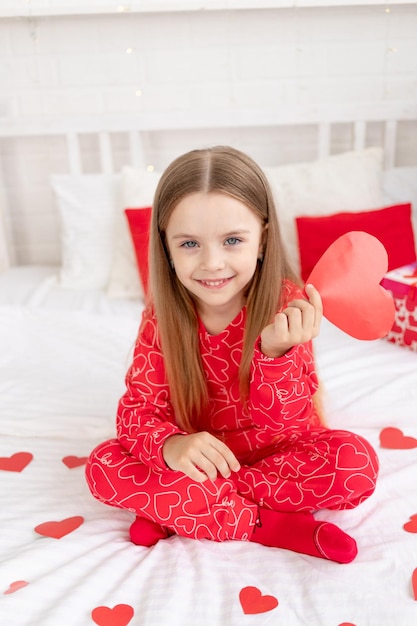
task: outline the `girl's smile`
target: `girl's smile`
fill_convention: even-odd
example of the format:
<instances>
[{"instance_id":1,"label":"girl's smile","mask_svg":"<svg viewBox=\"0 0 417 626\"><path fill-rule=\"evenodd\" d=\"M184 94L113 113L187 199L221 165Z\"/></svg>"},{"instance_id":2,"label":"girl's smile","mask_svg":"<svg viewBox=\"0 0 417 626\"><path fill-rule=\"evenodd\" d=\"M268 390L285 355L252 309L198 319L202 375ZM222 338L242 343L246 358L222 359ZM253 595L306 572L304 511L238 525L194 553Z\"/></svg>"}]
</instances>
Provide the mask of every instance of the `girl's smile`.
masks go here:
<instances>
[{"instance_id":1,"label":"girl's smile","mask_svg":"<svg viewBox=\"0 0 417 626\"><path fill-rule=\"evenodd\" d=\"M197 281L199 282L199 283L208 288L220 288L227 284L233 279L231 278L224 278L226 279L208 280L209 279Z\"/></svg>"},{"instance_id":2,"label":"girl's smile","mask_svg":"<svg viewBox=\"0 0 417 626\"><path fill-rule=\"evenodd\" d=\"M245 303L244 292L254 274L261 248L263 226L257 215L243 203L223 193L193 193L182 199L171 214L166 231L167 245L178 280L182 283L193 296L199 313L207 327L218 327L214 320L222 319L222 325L226 326L237 314Z\"/></svg>"}]
</instances>

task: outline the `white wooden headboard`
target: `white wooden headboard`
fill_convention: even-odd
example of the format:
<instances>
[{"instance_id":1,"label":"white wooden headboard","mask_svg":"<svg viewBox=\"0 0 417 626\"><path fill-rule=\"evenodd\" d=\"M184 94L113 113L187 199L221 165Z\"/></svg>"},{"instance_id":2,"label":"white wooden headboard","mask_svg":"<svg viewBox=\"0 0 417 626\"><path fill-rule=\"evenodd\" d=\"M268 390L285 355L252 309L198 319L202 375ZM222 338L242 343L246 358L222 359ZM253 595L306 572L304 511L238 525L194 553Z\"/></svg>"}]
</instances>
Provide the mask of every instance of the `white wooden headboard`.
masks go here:
<instances>
[{"instance_id":1,"label":"white wooden headboard","mask_svg":"<svg viewBox=\"0 0 417 626\"><path fill-rule=\"evenodd\" d=\"M174 157L184 151L183 135L187 137L186 149L219 142L236 144L240 148L250 146L256 132L261 133L264 146L268 145L269 154L279 151L280 146L273 143L274 134L279 129L287 129L287 143L303 145L303 128L309 128L308 141L313 142L312 159L325 157L335 152L332 137L334 129L341 126L348 128L347 139L340 150L359 150L372 144L384 147L385 170L397 166L396 157L399 151L399 136L404 143L404 131L398 132L405 125L412 128L412 162L406 163L417 167L417 106L394 101L383 104L327 105L300 107L281 107L267 110L243 109L213 110L202 112L169 112L165 113L42 118L38 117L19 119L0 124L0 199L4 209L12 259L19 264L57 261L56 231L59 224L49 183L49 175L55 173L83 174L83 146L84 136L94 136L98 151L94 172L111 173L120 170L121 160L115 158L114 134L124 135L126 148L123 153L123 165L145 166L152 162L148 154L150 145L154 155L159 150L154 144L155 136L171 135L171 144L177 140L179 145L170 146ZM33 193L27 193L28 167L36 173L35 158L20 168L21 162L26 159L25 142L36 140L38 145L58 137L65 155L59 159L49 158L42 161L41 172L33 175L36 183ZM268 163L259 151L254 156L261 165L282 164L282 160L277 163ZM159 170L168 164L162 156L156 164ZM42 238L54 241L48 251ZM11 189L8 179L9 170L15 178ZM380 129L377 135L370 133L369 129L376 126ZM251 133L249 143L244 140L246 133ZM410 153L410 142L406 136L407 152ZM16 185L16 181L20 175L21 184Z\"/></svg>"},{"instance_id":2,"label":"white wooden headboard","mask_svg":"<svg viewBox=\"0 0 417 626\"><path fill-rule=\"evenodd\" d=\"M378 121L384 125L383 142L386 168L394 167L398 124L402 121L417 121L417 103L413 106L391 101L382 106L371 103L345 106L336 105L301 107L281 107L271 110L238 109L201 111L197 113L177 112L152 114L87 116L60 118L27 118L23 121L18 119L15 123L0 124L0 138L10 137L67 135L70 170L73 174L82 172L79 135L98 133L102 171L109 173L114 171L110 137L111 133L129 133L131 164L141 166L146 162L144 151L143 135L154 132L177 130L184 130L254 128L285 126L312 125L317 126L317 159L330 155L330 141L332 125L341 124L352 124L352 138L351 149L357 150L365 148L367 125Z\"/></svg>"}]
</instances>

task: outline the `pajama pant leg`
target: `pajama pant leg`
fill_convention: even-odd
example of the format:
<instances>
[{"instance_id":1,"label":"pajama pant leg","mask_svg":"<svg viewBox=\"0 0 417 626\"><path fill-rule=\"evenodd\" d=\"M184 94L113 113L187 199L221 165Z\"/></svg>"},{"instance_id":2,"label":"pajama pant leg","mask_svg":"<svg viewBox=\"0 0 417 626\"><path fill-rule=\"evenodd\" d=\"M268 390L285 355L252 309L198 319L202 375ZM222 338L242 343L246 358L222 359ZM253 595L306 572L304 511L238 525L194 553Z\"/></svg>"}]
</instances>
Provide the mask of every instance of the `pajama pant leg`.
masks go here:
<instances>
[{"instance_id":1,"label":"pajama pant leg","mask_svg":"<svg viewBox=\"0 0 417 626\"><path fill-rule=\"evenodd\" d=\"M314 511L322 509L341 509L354 508L369 497L375 489L378 470L378 461L376 453L367 441L354 433L340 430L316 429L313 431L295 432L279 451L249 466L243 466L237 475L236 485L241 495L269 509L289 512L302 511Z\"/></svg>"},{"instance_id":2,"label":"pajama pant leg","mask_svg":"<svg viewBox=\"0 0 417 626\"><path fill-rule=\"evenodd\" d=\"M203 483L197 483L181 473L168 470L159 472L140 463L129 455L121 446L118 441L114 439L99 445L91 454L86 469L86 478L92 494L99 500L107 504L124 509L163 525L179 535L194 538L205 538L218 541L229 539L247 540L251 537L258 514L257 505L239 495L234 484L231 480L220 478L214 481L207 480Z\"/></svg>"},{"instance_id":3,"label":"pajama pant leg","mask_svg":"<svg viewBox=\"0 0 417 626\"><path fill-rule=\"evenodd\" d=\"M229 479L220 478L197 483L180 472L155 470L138 462L123 449L117 440L110 440L98 446L91 454L86 470L87 481L93 495L104 503L131 511L137 515L161 524L181 536L216 540L237 539L245 540L251 537L258 514L258 506L283 512L314 511L325 508L332 509L353 508L370 496L375 488L378 466L377 457L369 442L350 432L319 429L306 432L295 432L277 452L249 466L245 465Z\"/></svg>"}]
</instances>

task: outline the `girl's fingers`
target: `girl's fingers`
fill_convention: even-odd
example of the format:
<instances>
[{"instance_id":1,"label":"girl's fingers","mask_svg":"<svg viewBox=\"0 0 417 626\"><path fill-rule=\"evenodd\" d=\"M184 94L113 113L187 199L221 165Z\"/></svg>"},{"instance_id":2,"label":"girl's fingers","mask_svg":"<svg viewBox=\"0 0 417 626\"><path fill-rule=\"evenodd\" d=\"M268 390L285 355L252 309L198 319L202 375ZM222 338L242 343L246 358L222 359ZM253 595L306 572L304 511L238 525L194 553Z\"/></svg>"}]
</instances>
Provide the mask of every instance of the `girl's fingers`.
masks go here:
<instances>
[{"instance_id":1,"label":"girl's fingers","mask_svg":"<svg viewBox=\"0 0 417 626\"><path fill-rule=\"evenodd\" d=\"M225 463L224 469L230 476L230 472L236 472L240 470L240 464L236 457L227 445L213 437L214 440L212 444L214 449L220 454L221 458L221 464ZM225 475L220 468L219 469L223 475Z\"/></svg>"},{"instance_id":2,"label":"girl's fingers","mask_svg":"<svg viewBox=\"0 0 417 626\"><path fill-rule=\"evenodd\" d=\"M195 465L190 461L188 465L183 469L183 473L193 480L197 482L202 482L206 481L210 477L207 473L202 471Z\"/></svg>"},{"instance_id":3,"label":"girl's fingers","mask_svg":"<svg viewBox=\"0 0 417 626\"><path fill-rule=\"evenodd\" d=\"M203 453L202 453L197 456L191 459L192 465L196 468L202 473L204 474L205 478L209 478L211 480L216 480L218 473L218 468L214 462Z\"/></svg>"},{"instance_id":4,"label":"girl's fingers","mask_svg":"<svg viewBox=\"0 0 417 626\"><path fill-rule=\"evenodd\" d=\"M310 304L314 307L316 313L316 317L320 322L323 314L323 305L321 297L319 291L311 284L307 284L305 290L307 295L309 299Z\"/></svg>"},{"instance_id":5,"label":"girl's fingers","mask_svg":"<svg viewBox=\"0 0 417 626\"><path fill-rule=\"evenodd\" d=\"M265 355L273 358L277 358L282 356L295 345L301 344L305 343L318 336L323 313L323 307L321 297L317 289L312 285L306 285L306 291L307 299L296 299L290 302L285 309L275 315L274 321L263 329L261 336L261 350Z\"/></svg>"},{"instance_id":6,"label":"girl's fingers","mask_svg":"<svg viewBox=\"0 0 417 626\"><path fill-rule=\"evenodd\" d=\"M211 480L215 480L217 477L217 473L221 474L224 478L230 477L232 471L238 471L240 466L236 458L227 446L219 442L219 450L216 442L207 449L203 450L199 462L201 469L206 472Z\"/></svg>"},{"instance_id":7,"label":"girl's fingers","mask_svg":"<svg viewBox=\"0 0 417 626\"><path fill-rule=\"evenodd\" d=\"M321 297L317 289L312 285L306 285L306 293L309 300L298 299L290 302L288 306L284 311L288 318L289 322L289 328L297 329L300 328L307 332L311 331L312 336L316 336L319 330L322 318L323 308Z\"/></svg>"},{"instance_id":8,"label":"girl's fingers","mask_svg":"<svg viewBox=\"0 0 417 626\"><path fill-rule=\"evenodd\" d=\"M175 435L167 439L164 445L164 457L168 466L172 469L181 471L194 480L202 482L208 478L215 480L220 473L225 479L229 477L232 471L238 471L240 468L240 464L231 450L222 442L212 435L206 432L202 432L185 436L181 435Z\"/></svg>"}]
</instances>

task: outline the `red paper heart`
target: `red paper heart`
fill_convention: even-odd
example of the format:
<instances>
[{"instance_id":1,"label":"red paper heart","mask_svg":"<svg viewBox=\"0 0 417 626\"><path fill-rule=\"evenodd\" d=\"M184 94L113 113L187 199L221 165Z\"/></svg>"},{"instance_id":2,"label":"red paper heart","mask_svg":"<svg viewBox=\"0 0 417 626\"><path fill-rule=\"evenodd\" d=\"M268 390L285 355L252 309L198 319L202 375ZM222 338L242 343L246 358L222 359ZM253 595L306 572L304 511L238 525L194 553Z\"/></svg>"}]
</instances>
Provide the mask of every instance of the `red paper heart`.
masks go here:
<instances>
[{"instance_id":1,"label":"red paper heart","mask_svg":"<svg viewBox=\"0 0 417 626\"><path fill-rule=\"evenodd\" d=\"M94 622L100 626L127 626L131 620L134 614L134 609L129 605L123 604L119 604L111 608L104 606L99 606L92 610L92 618Z\"/></svg>"},{"instance_id":2,"label":"red paper heart","mask_svg":"<svg viewBox=\"0 0 417 626\"><path fill-rule=\"evenodd\" d=\"M18 452L9 457L0 457L0 470L19 472L23 471L28 464L32 461L33 457L32 453L26 452Z\"/></svg>"},{"instance_id":3,"label":"red paper heart","mask_svg":"<svg viewBox=\"0 0 417 626\"><path fill-rule=\"evenodd\" d=\"M412 576L412 582L413 594L414 600L417 600L417 568L415 569L414 570Z\"/></svg>"},{"instance_id":4,"label":"red paper heart","mask_svg":"<svg viewBox=\"0 0 417 626\"><path fill-rule=\"evenodd\" d=\"M52 538L59 539L72 532L78 528L84 522L84 518L81 516L73 516L60 521L49 521L36 526L34 530L39 534L43 536Z\"/></svg>"},{"instance_id":5,"label":"red paper heart","mask_svg":"<svg viewBox=\"0 0 417 626\"><path fill-rule=\"evenodd\" d=\"M70 469L81 466L86 464L88 457L80 457L71 455L63 458L62 457L62 462Z\"/></svg>"},{"instance_id":6,"label":"red paper heart","mask_svg":"<svg viewBox=\"0 0 417 626\"><path fill-rule=\"evenodd\" d=\"M382 448L393 449L411 449L417 447L417 440L413 437L409 436L405 436L401 430L397 428L391 427L385 427L380 433L380 444Z\"/></svg>"},{"instance_id":7,"label":"red paper heart","mask_svg":"<svg viewBox=\"0 0 417 626\"><path fill-rule=\"evenodd\" d=\"M261 591L257 587L251 586L246 586L240 591L239 596L240 603L245 614L257 614L267 612L272 610L278 606L278 600L274 596L268 595L262 595Z\"/></svg>"},{"instance_id":8,"label":"red paper heart","mask_svg":"<svg viewBox=\"0 0 417 626\"><path fill-rule=\"evenodd\" d=\"M404 530L411 533L417 533L417 514L415 514L410 516L410 521L406 522L403 526Z\"/></svg>"},{"instance_id":9,"label":"red paper heart","mask_svg":"<svg viewBox=\"0 0 417 626\"><path fill-rule=\"evenodd\" d=\"M351 231L340 237L329 247L316 264L306 282L314 285L320 293L323 303L323 314L333 324L348 334L358 339L369 340L384 337L392 327L395 316L395 308L392 295L379 284L388 269L388 255L383 245L377 238L362 231Z\"/></svg>"},{"instance_id":10,"label":"red paper heart","mask_svg":"<svg viewBox=\"0 0 417 626\"><path fill-rule=\"evenodd\" d=\"M15 581L10 584L10 585L8 589L3 593L5 594L12 594L28 585L29 583L25 581Z\"/></svg>"}]
</instances>

